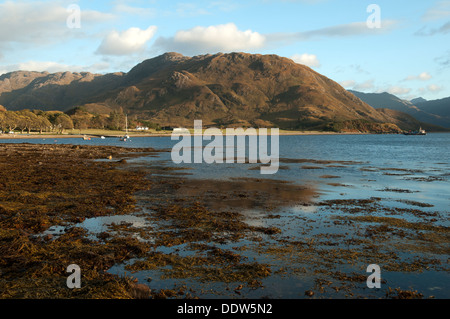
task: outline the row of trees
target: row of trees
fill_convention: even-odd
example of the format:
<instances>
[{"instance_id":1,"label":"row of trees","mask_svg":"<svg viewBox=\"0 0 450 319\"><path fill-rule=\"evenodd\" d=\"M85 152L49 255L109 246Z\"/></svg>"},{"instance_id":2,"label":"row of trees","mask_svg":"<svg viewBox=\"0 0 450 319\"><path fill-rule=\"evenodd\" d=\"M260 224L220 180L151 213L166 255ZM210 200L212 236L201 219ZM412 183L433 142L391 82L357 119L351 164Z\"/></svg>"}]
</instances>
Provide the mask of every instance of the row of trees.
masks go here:
<instances>
[{"instance_id":1,"label":"row of trees","mask_svg":"<svg viewBox=\"0 0 450 319\"><path fill-rule=\"evenodd\" d=\"M63 113L55 114L43 114L46 112L36 111L22 110L20 111L6 111L0 112L0 128L1 132L8 132L20 130L23 134L25 130L29 133L32 131L38 131L41 133L44 131L57 131L62 132L64 129L73 128L73 124L69 116Z\"/></svg>"},{"instance_id":2,"label":"row of trees","mask_svg":"<svg viewBox=\"0 0 450 319\"><path fill-rule=\"evenodd\" d=\"M125 115L123 110L114 111L109 114L94 114L89 112L85 109L80 107L67 114L62 112L56 111L27 110L13 111L0 110L0 132L22 131L21 133L34 131L39 132L51 132L62 133L66 130L77 129L81 130L90 129L100 129L121 130L125 130ZM150 128L159 129L159 125L145 121L140 121L136 118L128 117L128 128L134 128L138 125L146 126Z\"/></svg>"},{"instance_id":3,"label":"row of trees","mask_svg":"<svg viewBox=\"0 0 450 319\"><path fill-rule=\"evenodd\" d=\"M110 115L102 114L96 114L88 112L84 107L78 107L70 112L70 118L72 119L74 128L82 130L83 129L98 129L121 130L125 130L126 124L125 114L122 109L110 112ZM128 128L131 129L135 128L138 126L146 126L155 129L159 130L159 125L148 121L139 120L136 116L132 117L128 117Z\"/></svg>"}]
</instances>

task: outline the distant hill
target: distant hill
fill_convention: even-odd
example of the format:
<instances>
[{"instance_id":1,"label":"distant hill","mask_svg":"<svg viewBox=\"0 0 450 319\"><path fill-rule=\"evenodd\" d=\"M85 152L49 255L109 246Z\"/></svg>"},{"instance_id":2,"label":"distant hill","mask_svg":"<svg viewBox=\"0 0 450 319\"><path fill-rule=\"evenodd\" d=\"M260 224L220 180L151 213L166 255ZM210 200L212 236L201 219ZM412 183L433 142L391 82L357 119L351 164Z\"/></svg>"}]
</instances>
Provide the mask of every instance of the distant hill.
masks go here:
<instances>
[{"instance_id":1,"label":"distant hill","mask_svg":"<svg viewBox=\"0 0 450 319\"><path fill-rule=\"evenodd\" d=\"M352 93L359 98L373 107L378 109L381 108L387 108L407 113L413 111L419 111L419 109L409 101L401 99L394 95L386 92L380 93L365 93L352 90L348 91Z\"/></svg>"},{"instance_id":2,"label":"distant hill","mask_svg":"<svg viewBox=\"0 0 450 319\"><path fill-rule=\"evenodd\" d=\"M0 104L2 104L9 110L17 110L31 108L46 110L54 110L65 111L76 106L87 103L96 97L97 95L116 87L119 83L118 79L124 74L118 73L104 75L85 72L80 73L64 72L53 73L43 72L17 71L9 73L0 76Z\"/></svg>"},{"instance_id":3,"label":"distant hill","mask_svg":"<svg viewBox=\"0 0 450 319\"><path fill-rule=\"evenodd\" d=\"M412 116L429 129L433 126L435 130L439 126L446 128L450 128L450 117L448 111L448 107L450 100L450 98L441 100L421 102L416 105L409 101L401 99L394 95L386 92L380 93L366 93L350 90L349 91L376 109L386 108L406 113ZM427 123L432 125L428 127Z\"/></svg>"},{"instance_id":4,"label":"distant hill","mask_svg":"<svg viewBox=\"0 0 450 319\"><path fill-rule=\"evenodd\" d=\"M436 100L424 101L416 104L418 108L425 112L432 113L432 114L441 115L439 116L450 118L450 97L445 98Z\"/></svg>"},{"instance_id":5,"label":"distant hill","mask_svg":"<svg viewBox=\"0 0 450 319\"><path fill-rule=\"evenodd\" d=\"M421 97L420 97L410 100L411 103L415 105L419 103L427 102L427 100Z\"/></svg>"},{"instance_id":6,"label":"distant hill","mask_svg":"<svg viewBox=\"0 0 450 319\"><path fill-rule=\"evenodd\" d=\"M396 123L400 126L405 130L416 130L421 127L428 131L436 132L445 131L449 131L450 129L447 129L441 126L428 123L417 120L416 118L406 113L390 109L385 108L381 108L377 110L386 115L386 116L395 119L391 122Z\"/></svg>"},{"instance_id":7,"label":"distant hill","mask_svg":"<svg viewBox=\"0 0 450 319\"><path fill-rule=\"evenodd\" d=\"M381 131L400 128L409 129L411 119L399 113L380 112L343 88L339 84L304 65L298 64L290 59L273 55L238 53L206 55L187 57L177 53L167 53L160 56L143 61L126 73L102 74L62 72L55 73L19 71L0 75L0 103L9 110L34 109L67 111L80 106L92 113L106 114L112 110L122 109L130 115L136 115L164 126L192 126L195 119L202 119L205 126L242 126L265 127L276 126L285 129L328 129L332 127L342 127L348 130L375 130L378 125L368 125L360 123L393 123L394 125L379 126ZM415 106L405 104L403 108L411 108L419 112ZM346 123L336 126L331 123Z\"/></svg>"}]
</instances>

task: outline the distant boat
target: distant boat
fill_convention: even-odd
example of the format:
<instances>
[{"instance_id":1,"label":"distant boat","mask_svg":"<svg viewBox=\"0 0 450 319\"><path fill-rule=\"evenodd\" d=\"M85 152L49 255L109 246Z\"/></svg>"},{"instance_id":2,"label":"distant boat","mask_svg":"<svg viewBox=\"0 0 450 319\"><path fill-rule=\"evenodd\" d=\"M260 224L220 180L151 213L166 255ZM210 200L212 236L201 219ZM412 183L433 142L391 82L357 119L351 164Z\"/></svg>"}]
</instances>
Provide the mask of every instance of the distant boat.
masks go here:
<instances>
[{"instance_id":1,"label":"distant boat","mask_svg":"<svg viewBox=\"0 0 450 319\"><path fill-rule=\"evenodd\" d=\"M91 138L86 136L85 134L83 137L83 140L91 140Z\"/></svg>"},{"instance_id":2,"label":"distant boat","mask_svg":"<svg viewBox=\"0 0 450 319\"><path fill-rule=\"evenodd\" d=\"M126 123L126 134L124 136L120 137L120 141L126 141L131 138L129 137L128 133L128 129L127 114L125 119Z\"/></svg>"},{"instance_id":3,"label":"distant boat","mask_svg":"<svg viewBox=\"0 0 450 319\"><path fill-rule=\"evenodd\" d=\"M404 135L425 135L427 134L425 130L424 130L420 127L421 128L417 131L412 131L404 132Z\"/></svg>"},{"instance_id":4,"label":"distant boat","mask_svg":"<svg viewBox=\"0 0 450 319\"><path fill-rule=\"evenodd\" d=\"M103 136L101 136L101 139L105 139L105 137Z\"/></svg>"}]
</instances>

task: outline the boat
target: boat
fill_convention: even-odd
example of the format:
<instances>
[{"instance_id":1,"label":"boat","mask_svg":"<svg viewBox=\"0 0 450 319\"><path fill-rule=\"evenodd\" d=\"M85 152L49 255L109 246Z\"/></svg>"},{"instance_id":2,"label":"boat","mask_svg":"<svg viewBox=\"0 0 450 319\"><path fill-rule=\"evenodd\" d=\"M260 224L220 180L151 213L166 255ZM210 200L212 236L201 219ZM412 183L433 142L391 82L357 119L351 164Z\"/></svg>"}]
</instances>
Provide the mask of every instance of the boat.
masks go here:
<instances>
[{"instance_id":1,"label":"boat","mask_svg":"<svg viewBox=\"0 0 450 319\"><path fill-rule=\"evenodd\" d=\"M427 134L425 130L423 130L420 126L419 130L415 131L409 131L402 133L405 135L425 135Z\"/></svg>"},{"instance_id":2,"label":"boat","mask_svg":"<svg viewBox=\"0 0 450 319\"><path fill-rule=\"evenodd\" d=\"M126 123L126 134L124 136L120 137L120 141L126 141L130 139L130 138L128 134L128 129L127 114L125 119Z\"/></svg>"},{"instance_id":3,"label":"boat","mask_svg":"<svg viewBox=\"0 0 450 319\"><path fill-rule=\"evenodd\" d=\"M91 140L91 138L86 136L85 134L83 137L83 140Z\"/></svg>"}]
</instances>

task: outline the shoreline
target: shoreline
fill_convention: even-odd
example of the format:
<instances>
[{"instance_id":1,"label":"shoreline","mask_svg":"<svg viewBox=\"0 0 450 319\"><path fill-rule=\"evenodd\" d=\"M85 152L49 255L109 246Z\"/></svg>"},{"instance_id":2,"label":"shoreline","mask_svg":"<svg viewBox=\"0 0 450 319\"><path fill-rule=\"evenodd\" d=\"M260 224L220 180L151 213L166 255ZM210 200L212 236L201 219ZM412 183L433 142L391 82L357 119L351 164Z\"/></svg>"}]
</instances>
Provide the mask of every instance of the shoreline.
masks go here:
<instances>
[{"instance_id":1,"label":"shoreline","mask_svg":"<svg viewBox=\"0 0 450 319\"><path fill-rule=\"evenodd\" d=\"M0 134L0 140L3 139L48 139L71 138L82 138L85 136L91 138L99 138L103 136L108 139L109 138L120 138L120 135L108 135L86 134L51 134L45 135L33 134L29 135L25 134ZM384 135L382 134L373 133L365 132L332 132L310 131L300 131L298 132L280 132L278 136L289 136L312 135ZM143 137L171 137L171 133L157 133L153 134L129 134L130 138Z\"/></svg>"}]
</instances>

